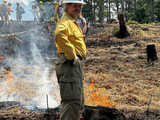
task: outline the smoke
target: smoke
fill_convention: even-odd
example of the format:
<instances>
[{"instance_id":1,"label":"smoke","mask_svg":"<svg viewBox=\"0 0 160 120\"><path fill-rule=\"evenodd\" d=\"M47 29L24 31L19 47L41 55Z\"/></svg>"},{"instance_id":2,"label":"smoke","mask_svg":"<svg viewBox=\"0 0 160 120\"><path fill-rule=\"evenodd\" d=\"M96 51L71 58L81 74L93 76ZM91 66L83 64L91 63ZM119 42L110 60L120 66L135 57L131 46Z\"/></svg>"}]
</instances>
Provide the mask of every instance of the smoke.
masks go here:
<instances>
[{"instance_id":1,"label":"smoke","mask_svg":"<svg viewBox=\"0 0 160 120\"><path fill-rule=\"evenodd\" d=\"M56 47L53 38L55 37L49 34L46 28L47 25L44 21L44 24L38 24L32 21L33 22L25 22L21 25L15 22L7 26L3 25L0 29L0 56L4 57L3 61L0 62L0 101L15 101L19 102L24 105L34 105L40 108L47 108L47 101L46 96L48 96L48 103L50 108L54 108L60 105L60 97L59 88L56 76L54 62L56 58ZM12 33L16 35L13 37L7 37ZM55 26L56 25L52 25L52 30L54 33Z\"/></svg>"},{"instance_id":2,"label":"smoke","mask_svg":"<svg viewBox=\"0 0 160 120\"><path fill-rule=\"evenodd\" d=\"M14 3L18 3L16 2L21 3L22 3L26 5L30 5L28 4L33 0L7 0L7 2Z\"/></svg>"}]
</instances>

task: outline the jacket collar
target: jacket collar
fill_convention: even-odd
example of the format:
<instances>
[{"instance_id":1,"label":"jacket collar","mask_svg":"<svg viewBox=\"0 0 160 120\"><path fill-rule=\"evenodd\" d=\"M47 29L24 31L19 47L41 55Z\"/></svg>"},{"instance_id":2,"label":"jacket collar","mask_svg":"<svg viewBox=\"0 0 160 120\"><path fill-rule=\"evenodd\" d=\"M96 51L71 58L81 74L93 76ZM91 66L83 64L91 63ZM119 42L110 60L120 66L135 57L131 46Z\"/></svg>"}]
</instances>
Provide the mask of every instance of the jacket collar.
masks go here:
<instances>
[{"instance_id":1,"label":"jacket collar","mask_svg":"<svg viewBox=\"0 0 160 120\"><path fill-rule=\"evenodd\" d=\"M75 22L77 21L65 12L64 15L65 17L66 15L67 19L72 20L70 21Z\"/></svg>"}]
</instances>

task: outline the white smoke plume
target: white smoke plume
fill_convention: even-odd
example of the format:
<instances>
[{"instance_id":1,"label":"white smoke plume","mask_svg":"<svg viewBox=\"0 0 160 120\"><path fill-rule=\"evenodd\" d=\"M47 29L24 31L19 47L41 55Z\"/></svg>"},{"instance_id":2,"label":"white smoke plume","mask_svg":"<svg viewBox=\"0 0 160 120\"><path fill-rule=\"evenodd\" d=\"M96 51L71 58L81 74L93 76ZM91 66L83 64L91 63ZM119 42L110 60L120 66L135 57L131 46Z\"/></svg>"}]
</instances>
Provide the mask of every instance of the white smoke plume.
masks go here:
<instances>
[{"instance_id":1,"label":"white smoke plume","mask_svg":"<svg viewBox=\"0 0 160 120\"><path fill-rule=\"evenodd\" d=\"M18 3L16 2L23 3L26 5L30 5L28 4L32 1L30 0L7 0L7 2L14 3Z\"/></svg>"},{"instance_id":2,"label":"white smoke plume","mask_svg":"<svg viewBox=\"0 0 160 120\"><path fill-rule=\"evenodd\" d=\"M51 108L57 107L60 103L60 97L59 88L53 63L46 60L46 58L55 58L56 51L54 41L50 39L48 32L46 32L46 25L42 23L43 24L38 24L33 21L25 22L21 25L18 25L15 20L14 22L7 26L0 27L0 52L0 56L4 56L4 62L0 64L0 102L7 101L17 101L25 105L34 105L41 108L46 108L46 94L48 97L48 103ZM1 37L11 33L15 33L16 37L21 40L19 41L5 37ZM6 79L1 77L6 68L11 68L11 75L5 75ZM22 2L27 5L31 1L23 0L8 0L8 2ZM17 35L16 33L21 33ZM54 28L51 30L54 31ZM50 11L49 9L46 10ZM54 36L51 37L54 38Z\"/></svg>"}]
</instances>

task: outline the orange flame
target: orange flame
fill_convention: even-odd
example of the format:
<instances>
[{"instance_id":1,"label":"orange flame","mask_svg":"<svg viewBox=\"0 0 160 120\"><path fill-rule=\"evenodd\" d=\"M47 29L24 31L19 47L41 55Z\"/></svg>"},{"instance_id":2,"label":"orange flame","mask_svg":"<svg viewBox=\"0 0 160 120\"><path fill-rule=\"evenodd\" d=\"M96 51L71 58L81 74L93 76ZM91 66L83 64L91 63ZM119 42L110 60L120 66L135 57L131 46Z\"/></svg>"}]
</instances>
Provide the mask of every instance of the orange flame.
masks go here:
<instances>
[{"instance_id":1,"label":"orange flame","mask_svg":"<svg viewBox=\"0 0 160 120\"><path fill-rule=\"evenodd\" d=\"M96 85L94 80L92 80L90 85L89 86L86 90L85 95L85 103L86 105L97 106L112 107L116 105L116 103L109 100L108 101L108 97L104 95L101 95L101 93L104 93L105 89L106 88L98 88L97 85Z\"/></svg>"}]
</instances>

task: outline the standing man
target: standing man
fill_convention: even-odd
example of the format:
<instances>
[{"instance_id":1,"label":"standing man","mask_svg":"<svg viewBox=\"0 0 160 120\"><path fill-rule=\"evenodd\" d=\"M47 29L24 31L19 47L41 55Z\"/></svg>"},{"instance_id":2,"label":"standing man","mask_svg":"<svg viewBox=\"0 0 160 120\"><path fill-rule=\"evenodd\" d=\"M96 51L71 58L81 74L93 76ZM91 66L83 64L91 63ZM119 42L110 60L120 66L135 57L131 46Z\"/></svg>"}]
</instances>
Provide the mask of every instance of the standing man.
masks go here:
<instances>
[{"instance_id":1,"label":"standing man","mask_svg":"<svg viewBox=\"0 0 160 120\"><path fill-rule=\"evenodd\" d=\"M39 22L40 14L40 9L38 4L36 3L33 5L32 6L34 17L34 21L38 23Z\"/></svg>"},{"instance_id":2,"label":"standing man","mask_svg":"<svg viewBox=\"0 0 160 120\"><path fill-rule=\"evenodd\" d=\"M2 19L2 12L1 8L2 4L0 4L0 19L2 22L3 17Z\"/></svg>"},{"instance_id":3,"label":"standing man","mask_svg":"<svg viewBox=\"0 0 160 120\"><path fill-rule=\"evenodd\" d=\"M13 4L9 3L8 4L8 11L7 20L7 24L9 24L11 19L11 12L13 12L11 8L11 5Z\"/></svg>"},{"instance_id":4,"label":"standing man","mask_svg":"<svg viewBox=\"0 0 160 120\"><path fill-rule=\"evenodd\" d=\"M0 64L3 59L3 56L0 56Z\"/></svg>"},{"instance_id":5,"label":"standing man","mask_svg":"<svg viewBox=\"0 0 160 120\"><path fill-rule=\"evenodd\" d=\"M3 4L1 4L1 18L3 22L3 23L7 24L8 10L7 6L8 8L7 1L8 0L3 0Z\"/></svg>"},{"instance_id":6,"label":"standing man","mask_svg":"<svg viewBox=\"0 0 160 120\"><path fill-rule=\"evenodd\" d=\"M22 24L22 14L26 13L25 12L24 10L20 5L20 3L17 3L16 11L16 15L17 21L19 24Z\"/></svg>"},{"instance_id":7,"label":"standing man","mask_svg":"<svg viewBox=\"0 0 160 120\"><path fill-rule=\"evenodd\" d=\"M82 12L81 10L79 17L78 16L77 22L79 25L85 37L87 30L87 24L86 19L82 16Z\"/></svg>"},{"instance_id":8,"label":"standing man","mask_svg":"<svg viewBox=\"0 0 160 120\"><path fill-rule=\"evenodd\" d=\"M58 1L60 2L54 2L55 6L55 12L54 15L55 13L56 22L58 22L60 20L64 13L63 2L63 0Z\"/></svg>"},{"instance_id":9,"label":"standing man","mask_svg":"<svg viewBox=\"0 0 160 120\"><path fill-rule=\"evenodd\" d=\"M39 5L40 15L40 21L38 22L44 22L45 18L45 10L43 1L40 1Z\"/></svg>"},{"instance_id":10,"label":"standing man","mask_svg":"<svg viewBox=\"0 0 160 120\"><path fill-rule=\"evenodd\" d=\"M60 120L80 120L80 112L82 109L84 105L83 84L83 75L82 64L82 60L86 58L86 46L84 40L84 35L81 29L77 23L76 20L80 13L83 4L86 4L81 0L64 0L63 3L65 8L65 12L60 21L58 22L55 33L55 37L58 54L58 60L56 64L56 69L57 77L60 88L61 99L60 116Z\"/></svg>"}]
</instances>

